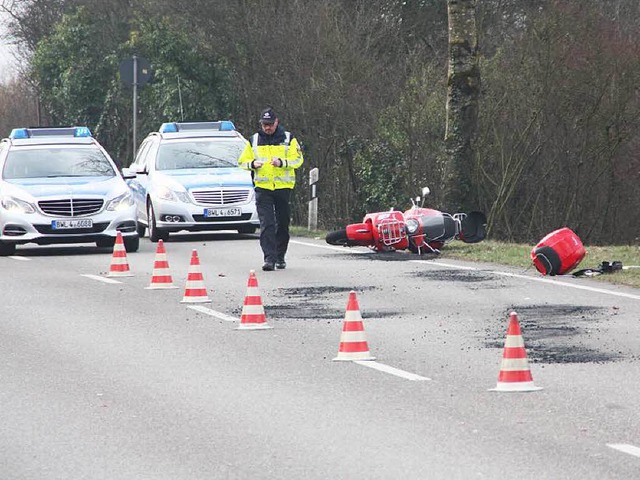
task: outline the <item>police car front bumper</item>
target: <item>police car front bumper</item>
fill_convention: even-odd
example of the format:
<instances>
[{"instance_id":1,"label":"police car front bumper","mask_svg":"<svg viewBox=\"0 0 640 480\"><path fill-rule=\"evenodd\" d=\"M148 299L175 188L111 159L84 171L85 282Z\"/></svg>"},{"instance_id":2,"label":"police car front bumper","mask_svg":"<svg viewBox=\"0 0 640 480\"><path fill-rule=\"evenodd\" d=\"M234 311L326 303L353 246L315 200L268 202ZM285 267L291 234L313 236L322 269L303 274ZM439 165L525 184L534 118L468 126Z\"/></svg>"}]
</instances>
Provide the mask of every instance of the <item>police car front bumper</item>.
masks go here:
<instances>
[{"instance_id":1,"label":"police car front bumper","mask_svg":"<svg viewBox=\"0 0 640 480\"><path fill-rule=\"evenodd\" d=\"M64 244L94 242L104 239L116 237L118 230L124 236L136 236L135 206L131 206L117 211L108 211L104 210L95 215L79 217L51 217L38 212L33 214L17 213L4 210L0 214L0 241L7 243L21 244L34 243L41 245L52 244Z\"/></svg>"},{"instance_id":2,"label":"police car front bumper","mask_svg":"<svg viewBox=\"0 0 640 480\"><path fill-rule=\"evenodd\" d=\"M194 231L235 230L245 227L259 227L259 221L254 201L248 204L238 205L210 206L190 204L179 202L157 200L153 202L157 227L169 232L175 232L183 230Z\"/></svg>"}]
</instances>

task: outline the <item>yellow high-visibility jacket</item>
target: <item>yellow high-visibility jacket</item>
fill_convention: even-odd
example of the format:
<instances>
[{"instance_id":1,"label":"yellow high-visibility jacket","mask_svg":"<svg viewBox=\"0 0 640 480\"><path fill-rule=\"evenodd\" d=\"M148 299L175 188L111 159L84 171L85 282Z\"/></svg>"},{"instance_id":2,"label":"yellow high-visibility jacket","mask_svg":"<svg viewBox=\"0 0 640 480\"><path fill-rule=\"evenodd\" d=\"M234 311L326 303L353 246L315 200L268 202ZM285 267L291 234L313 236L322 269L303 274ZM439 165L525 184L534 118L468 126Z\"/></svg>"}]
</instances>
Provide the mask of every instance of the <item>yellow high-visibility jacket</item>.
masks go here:
<instances>
[{"instance_id":1,"label":"yellow high-visibility jacket","mask_svg":"<svg viewBox=\"0 0 640 480\"><path fill-rule=\"evenodd\" d=\"M271 136L261 135L257 133L252 136L238 160L238 165L242 168L252 171L254 184L257 187L272 190L287 188L292 189L295 185L295 170L301 166L304 160L300 145L295 137L280 127ZM283 160L282 168L270 165L271 158L279 158ZM252 162L258 159L264 162L262 166L256 169L252 168Z\"/></svg>"}]
</instances>

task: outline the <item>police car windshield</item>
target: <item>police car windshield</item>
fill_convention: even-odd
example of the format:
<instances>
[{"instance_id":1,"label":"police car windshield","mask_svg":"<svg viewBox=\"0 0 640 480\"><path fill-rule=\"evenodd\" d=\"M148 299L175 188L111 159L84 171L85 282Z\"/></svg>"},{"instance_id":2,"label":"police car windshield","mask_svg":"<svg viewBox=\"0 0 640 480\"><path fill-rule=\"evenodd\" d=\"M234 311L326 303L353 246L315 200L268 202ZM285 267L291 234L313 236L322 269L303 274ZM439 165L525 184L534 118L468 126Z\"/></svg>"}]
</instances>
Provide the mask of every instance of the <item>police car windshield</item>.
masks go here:
<instances>
[{"instance_id":1,"label":"police car windshield","mask_svg":"<svg viewBox=\"0 0 640 480\"><path fill-rule=\"evenodd\" d=\"M242 152L244 145L238 141L224 141L219 139L214 141L200 141L174 142L164 143L160 145L156 163L156 170L163 170L188 169L199 168L222 168L237 167L237 160Z\"/></svg>"},{"instance_id":2,"label":"police car windshield","mask_svg":"<svg viewBox=\"0 0 640 480\"><path fill-rule=\"evenodd\" d=\"M2 175L5 180L35 178L78 177L112 177L117 174L111 164L100 149L91 147L81 148L53 148L19 149L10 150L7 156Z\"/></svg>"}]
</instances>

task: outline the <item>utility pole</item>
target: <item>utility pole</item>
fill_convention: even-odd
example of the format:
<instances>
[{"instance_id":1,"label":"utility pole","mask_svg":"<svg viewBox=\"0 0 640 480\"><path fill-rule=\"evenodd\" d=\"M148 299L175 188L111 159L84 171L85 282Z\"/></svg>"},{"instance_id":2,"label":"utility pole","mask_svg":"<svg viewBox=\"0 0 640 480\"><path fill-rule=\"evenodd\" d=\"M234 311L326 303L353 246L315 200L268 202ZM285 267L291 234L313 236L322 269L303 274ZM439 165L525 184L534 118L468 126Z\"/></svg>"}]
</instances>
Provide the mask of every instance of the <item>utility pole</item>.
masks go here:
<instances>
[{"instance_id":1,"label":"utility pole","mask_svg":"<svg viewBox=\"0 0 640 480\"><path fill-rule=\"evenodd\" d=\"M132 118L133 126L132 130L133 154L133 160L135 160L137 148L137 97L138 87L142 87L151 80L152 74L151 68L147 60L143 57L133 54L131 58L126 58L120 62L119 71L121 81L127 86L131 86L133 93L133 113Z\"/></svg>"},{"instance_id":2,"label":"utility pole","mask_svg":"<svg viewBox=\"0 0 640 480\"><path fill-rule=\"evenodd\" d=\"M136 156L137 144L137 97L138 75L138 57L134 54L132 58L133 62L133 122L133 159L135 160Z\"/></svg>"}]
</instances>

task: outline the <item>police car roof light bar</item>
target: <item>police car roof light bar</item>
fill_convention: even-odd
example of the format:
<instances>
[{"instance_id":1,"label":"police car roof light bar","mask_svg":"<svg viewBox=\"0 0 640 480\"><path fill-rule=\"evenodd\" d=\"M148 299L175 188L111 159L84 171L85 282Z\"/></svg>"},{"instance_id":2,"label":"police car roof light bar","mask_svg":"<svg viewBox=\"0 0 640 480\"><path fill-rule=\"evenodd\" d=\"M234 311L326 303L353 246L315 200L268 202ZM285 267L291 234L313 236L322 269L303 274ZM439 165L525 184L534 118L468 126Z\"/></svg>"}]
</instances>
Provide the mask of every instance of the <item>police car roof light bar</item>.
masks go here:
<instances>
[{"instance_id":1,"label":"police car roof light bar","mask_svg":"<svg viewBox=\"0 0 640 480\"><path fill-rule=\"evenodd\" d=\"M19 128L13 129L10 135L10 139L26 139L35 137L56 136L90 137L92 137L90 129L85 126L80 127L75 127L31 128Z\"/></svg>"},{"instance_id":2,"label":"police car roof light bar","mask_svg":"<svg viewBox=\"0 0 640 480\"><path fill-rule=\"evenodd\" d=\"M208 122L171 122L163 123L159 129L160 133L175 133L183 131L205 130L228 131L235 131L235 126L232 121L224 120L226 121Z\"/></svg>"}]
</instances>

